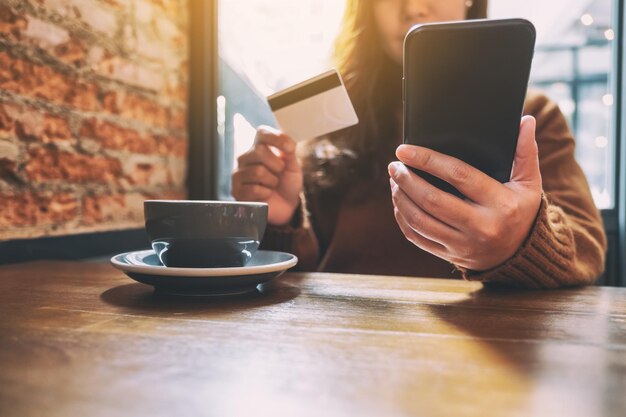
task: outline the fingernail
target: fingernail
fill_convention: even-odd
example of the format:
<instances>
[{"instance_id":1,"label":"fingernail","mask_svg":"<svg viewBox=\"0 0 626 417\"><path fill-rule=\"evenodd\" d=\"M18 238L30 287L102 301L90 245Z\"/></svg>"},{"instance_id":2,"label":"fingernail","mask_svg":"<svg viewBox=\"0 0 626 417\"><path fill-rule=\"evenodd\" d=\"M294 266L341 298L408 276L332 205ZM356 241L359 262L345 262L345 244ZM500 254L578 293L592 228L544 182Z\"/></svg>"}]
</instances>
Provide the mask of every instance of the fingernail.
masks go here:
<instances>
[{"instance_id":1,"label":"fingernail","mask_svg":"<svg viewBox=\"0 0 626 417\"><path fill-rule=\"evenodd\" d=\"M536 128L536 120L534 117L530 116L524 116L522 119L522 129L525 125L530 124L531 127L532 125L532 130L535 130Z\"/></svg>"},{"instance_id":2,"label":"fingernail","mask_svg":"<svg viewBox=\"0 0 626 417\"><path fill-rule=\"evenodd\" d=\"M397 173L398 169L398 162L393 162L389 164L388 169L389 174L391 177L395 177Z\"/></svg>"},{"instance_id":3,"label":"fingernail","mask_svg":"<svg viewBox=\"0 0 626 417\"><path fill-rule=\"evenodd\" d=\"M412 146L408 145L400 145L397 150L396 153L399 158L411 159L415 157L416 152L414 148Z\"/></svg>"}]
</instances>

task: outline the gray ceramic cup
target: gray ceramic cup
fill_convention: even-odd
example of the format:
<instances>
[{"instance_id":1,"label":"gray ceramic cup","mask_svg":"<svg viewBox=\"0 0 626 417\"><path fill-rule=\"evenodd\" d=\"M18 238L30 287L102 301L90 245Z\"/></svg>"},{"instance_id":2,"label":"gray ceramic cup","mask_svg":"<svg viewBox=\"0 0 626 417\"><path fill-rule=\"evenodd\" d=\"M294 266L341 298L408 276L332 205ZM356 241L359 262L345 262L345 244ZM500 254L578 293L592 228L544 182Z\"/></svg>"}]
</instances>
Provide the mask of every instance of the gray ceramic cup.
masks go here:
<instances>
[{"instance_id":1,"label":"gray ceramic cup","mask_svg":"<svg viewBox=\"0 0 626 417\"><path fill-rule=\"evenodd\" d=\"M146 200L144 204L145 225L152 247L164 265L170 267L193 267L197 268L238 267L244 266L252 258L259 246L267 225L268 207L267 203L219 201L153 200Z\"/></svg>"}]
</instances>

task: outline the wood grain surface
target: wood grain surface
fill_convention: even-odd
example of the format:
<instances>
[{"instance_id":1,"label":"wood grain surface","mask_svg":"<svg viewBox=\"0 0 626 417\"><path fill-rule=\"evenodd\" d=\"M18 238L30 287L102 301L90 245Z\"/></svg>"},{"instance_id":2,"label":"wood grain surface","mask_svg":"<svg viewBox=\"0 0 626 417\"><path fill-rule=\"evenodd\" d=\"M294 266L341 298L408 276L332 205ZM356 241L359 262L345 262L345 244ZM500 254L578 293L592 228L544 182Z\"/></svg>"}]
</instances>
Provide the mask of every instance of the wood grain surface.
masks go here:
<instances>
[{"instance_id":1,"label":"wood grain surface","mask_svg":"<svg viewBox=\"0 0 626 417\"><path fill-rule=\"evenodd\" d=\"M0 416L300 416L626 416L626 289L592 287L539 292L483 288L481 284L456 281L397 277L288 273L251 295L228 299L154 296L151 287L135 283L104 262L39 262L0 267Z\"/></svg>"}]
</instances>

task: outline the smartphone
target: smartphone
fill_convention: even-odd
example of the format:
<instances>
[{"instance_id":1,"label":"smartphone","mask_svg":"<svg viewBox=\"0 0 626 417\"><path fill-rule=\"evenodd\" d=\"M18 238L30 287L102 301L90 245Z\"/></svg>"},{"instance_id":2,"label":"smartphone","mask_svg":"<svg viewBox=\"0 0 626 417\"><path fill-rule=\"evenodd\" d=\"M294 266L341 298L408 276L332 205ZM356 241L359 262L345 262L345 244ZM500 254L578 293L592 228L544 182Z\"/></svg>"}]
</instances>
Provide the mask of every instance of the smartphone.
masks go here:
<instances>
[{"instance_id":1,"label":"smartphone","mask_svg":"<svg viewBox=\"0 0 626 417\"><path fill-rule=\"evenodd\" d=\"M426 147L462 160L502 183L508 182L510 178L535 46L536 32L532 23L523 19L505 19L501 20L477 20L417 25L410 29L404 40L403 89L404 107L404 143ZM463 197L453 186L431 175L414 169L418 174L437 187L456 195Z\"/></svg>"}]
</instances>

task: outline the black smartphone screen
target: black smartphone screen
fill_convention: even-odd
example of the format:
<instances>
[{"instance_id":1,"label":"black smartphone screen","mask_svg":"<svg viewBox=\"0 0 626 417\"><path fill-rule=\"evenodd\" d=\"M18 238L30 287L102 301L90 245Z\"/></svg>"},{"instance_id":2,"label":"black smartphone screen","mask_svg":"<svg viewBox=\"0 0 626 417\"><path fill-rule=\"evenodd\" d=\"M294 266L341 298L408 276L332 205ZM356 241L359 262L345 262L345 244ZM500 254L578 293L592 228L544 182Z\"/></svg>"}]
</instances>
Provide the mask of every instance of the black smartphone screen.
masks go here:
<instances>
[{"instance_id":1,"label":"black smartphone screen","mask_svg":"<svg viewBox=\"0 0 626 417\"><path fill-rule=\"evenodd\" d=\"M485 20L419 25L409 31L404 42L404 143L423 146L462 160L503 183L509 181L515 152L535 43L535 30L531 22L521 19ZM448 184L427 174L417 172L440 188L458 195L458 191Z\"/></svg>"}]
</instances>

